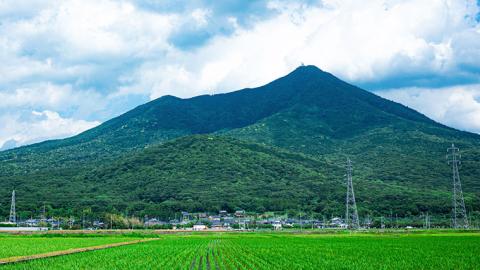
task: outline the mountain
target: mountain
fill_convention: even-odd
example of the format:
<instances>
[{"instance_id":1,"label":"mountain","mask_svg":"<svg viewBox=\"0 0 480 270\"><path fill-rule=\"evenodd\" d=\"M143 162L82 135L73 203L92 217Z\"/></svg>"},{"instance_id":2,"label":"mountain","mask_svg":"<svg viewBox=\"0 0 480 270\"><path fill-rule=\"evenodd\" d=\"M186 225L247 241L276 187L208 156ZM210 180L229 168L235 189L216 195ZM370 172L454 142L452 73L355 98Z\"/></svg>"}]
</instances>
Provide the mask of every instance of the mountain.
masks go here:
<instances>
[{"instance_id":1,"label":"mountain","mask_svg":"<svg viewBox=\"0 0 480 270\"><path fill-rule=\"evenodd\" d=\"M464 161L461 173L468 208L478 210L480 199L480 184L476 177L480 172L480 136L446 127L407 107L380 97L344 82L332 75L313 66L301 66L291 73L262 87L211 96L207 95L186 99L167 96L154 100L77 136L62 140L49 141L0 153L0 185L3 199L14 186L21 198L23 188L25 203L30 208L37 208L40 201L47 201L58 209L73 207L93 207L98 211L125 210L142 213L149 209L165 212L183 209L219 208L222 200L231 208L262 209L308 209L326 213L338 213L342 206L341 165L347 156L354 160L357 195L363 212L386 213L391 210L404 215L426 211L446 214L449 210L450 171L445 161L445 150L452 142L461 147ZM279 181L282 175L293 174L289 180L292 185L287 193L279 192L277 200L284 201L279 208L265 206L276 204L274 199L265 199L265 194L254 191L261 186L267 192L275 189L271 175ZM267 170L260 174L254 160L264 159L265 150L271 151L271 164L289 164L281 175ZM230 170L221 170L223 160L229 160L219 149L230 149L237 162L228 164ZM185 140L209 150L205 153L190 153ZM213 189L213 179L204 173L212 172L210 165L216 168L213 175L225 194ZM279 158L280 153L306 159L302 161ZM326 182L324 191L320 189L313 191L309 188ZM180 187L187 187L189 196L183 196ZM318 167L306 169L305 160ZM162 188L174 184L175 188L160 192ZM167 169L154 166L158 163L168 164ZM216 139L209 140L195 134L204 134ZM213 163L205 162L213 156L219 156ZM251 206L241 200L242 196L249 202L258 202ZM150 178L151 185L146 188L144 180ZM196 164L200 161L201 166L192 168L187 164ZM304 181L304 169L306 174L314 176ZM4 198L1 205L9 204ZM143 163L144 159L156 161ZM172 159L163 159L172 154ZM136 164L132 169L128 164ZM181 157L182 163L176 162Z\"/></svg>"},{"instance_id":2,"label":"mountain","mask_svg":"<svg viewBox=\"0 0 480 270\"><path fill-rule=\"evenodd\" d=\"M205 135L193 135L179 138L166 143L149 147L143 151L89 172L82 180L85 185L93 187L92 191L100 195L106 202L118 208L135 209L146 209L145 214L166 216L173 211L180 209L191 211L217 211L222 208L231 211L239 208L253 210L259 212L299 209L300 204L310 209L320 207L318 197L320 193L324 199L332 197L343 198L343 192L339 194L337 186L342 186L341 178L328 179L328 175L336 174L341 175L342 171L337 167L303 155L221 136ZM339 200L332 200L331 204L338 208ZM133 206L130 202L136 202Z\"/></svg>"}]
</instances>

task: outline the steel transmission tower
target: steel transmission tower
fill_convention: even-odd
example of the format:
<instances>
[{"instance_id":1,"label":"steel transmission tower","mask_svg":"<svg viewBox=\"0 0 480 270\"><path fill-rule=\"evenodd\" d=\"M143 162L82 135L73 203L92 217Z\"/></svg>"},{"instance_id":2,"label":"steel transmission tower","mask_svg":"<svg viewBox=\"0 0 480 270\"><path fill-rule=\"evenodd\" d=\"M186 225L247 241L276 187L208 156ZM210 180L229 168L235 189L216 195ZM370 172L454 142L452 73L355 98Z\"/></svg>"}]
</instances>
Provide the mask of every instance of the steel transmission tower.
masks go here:
<instances>
[{"instance_id":1,"label":"steel transmission tower","mask_svg":"<svg viewBox=\"0 0 480 270\"><path fill-rule=\"evenodd\" d=\"M349 228L353 229L357 229L360 227L359 222L358 213L355 198L353 186L352 181L352 166L351 161L348 157L346 165L347 174L346 176L347 180L347 184L346 207L346 223L348 227Z\"/></svg>"},{"instance_id":2,"label":"steel transmission tower","mask_svg":"<svg viewBox=\"0 0 480 270\"><path fill-rule=\"evenodd\" d=\"M15 190L12 191L11 207L10 211L9 222L16 223L16 215L15 196Z\"/></svg>"},{"instance_id":3,"label":"steel transmission tower","mask_svg":"<svg viewBox=\"0 0 480 270\"><path fill-rule=\"evenodd\" d=\"M469 227L467 215L464 200L461 184L458 168L458 166L460 163L460 158L459 149L453 145L447 149L447 158L448 164L452 164L453 182L453 196L452 200L453 206L453 228L467 228Z\"/></svg>"}]
</instances>

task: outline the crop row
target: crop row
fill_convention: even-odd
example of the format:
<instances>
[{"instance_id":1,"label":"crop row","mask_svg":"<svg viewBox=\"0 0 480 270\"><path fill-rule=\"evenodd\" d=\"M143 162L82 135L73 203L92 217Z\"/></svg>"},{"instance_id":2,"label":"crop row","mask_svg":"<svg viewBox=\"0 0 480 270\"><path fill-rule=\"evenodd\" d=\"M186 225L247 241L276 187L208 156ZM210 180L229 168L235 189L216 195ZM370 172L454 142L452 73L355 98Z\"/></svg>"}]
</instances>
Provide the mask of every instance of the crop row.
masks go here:
<instances>
[{"instance_id":1,"label":"crop row","mask_svg":"<svg viewBox=\"0 0 480 270\"><path fill-rule=\"evenodd\" d=\"M399 236L312 236L245 234L209 234L211 235L164 236L158 241L111 249L38 260L8 266L4 269L185 269L200 270L219 269L223 270L238 269L403 269L473 269L480 264L480 235L439 235Z\"/></svg>"},{"instance_id":2,"label":"crop row","mask_svg":"<svg viewBox=\"0 0 480 270\"><path fill-rule=\"evenodd\" d=\"M69 249L95 246L130 241L136 238L126 237L48 237L40 237L18 236L11 236L9 237L0 237L0 258L6 258L14 256L21 256L37 254Z\"/></svg>"}]
</instances>

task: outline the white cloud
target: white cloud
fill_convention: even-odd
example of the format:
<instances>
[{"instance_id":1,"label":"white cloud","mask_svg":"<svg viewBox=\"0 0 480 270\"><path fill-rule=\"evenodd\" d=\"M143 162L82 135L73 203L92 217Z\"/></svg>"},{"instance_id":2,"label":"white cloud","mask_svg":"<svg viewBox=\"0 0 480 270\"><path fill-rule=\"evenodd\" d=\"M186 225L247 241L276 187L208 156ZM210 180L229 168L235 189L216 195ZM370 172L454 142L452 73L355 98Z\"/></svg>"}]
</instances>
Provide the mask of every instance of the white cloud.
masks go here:
<instances>
[{"instance_id":1,"label":"white cloud","mask_svg":"<svg viewBox=\"0 0 480 270\"><path fill-rule=\"evenodd\" d=\"M41 9L29 19L13 18L5 19L0 25L0 71L2 75L0 79L0 86L9 87L21 83L42 80L68 80L78 83L88 80L98 72L105 68L118 69L117 73L123 70L125 63L145 58L151 59L163 54L171 48L167 38L178 20L178 16L174 14L161 14L138 9L132 4L125 1L114 1L104 0L96 1L72 0L58 2L48 8ZM108 78L115 81L117 77ZM111 91L116 89L102 89Z\"/></svg>"},{"instance_id":2,"label":"white cloud","mask_svg":"<svg viewBox=\"0 0 480 270\"><path fill-rule=\"evenodd\" d=\"M124 87L134 91L148 91L153 99L167 93L186 97L215 91L226 91L263 84L291 70L302 62L316 65L354 83L359 83L417 76L455 76L459 74L465 75L462 66L468 63L475 69L480 70L480 45L480 26L474 19L478 9L474 1L428 1L424 0L392 1L375 0L366 2L350 1L324 1L323 5L315 8L281 2L271 2L270 7L278 10L280 15L258 23L251 29L238 28L233 35L216 37L203 47L191 52L176 52L163 59L156 61L146 61L130 78L130 85Z\"/></svg>"},{"instance_id":3,"label":"white cloud","mask_svg":"<svg viewBox=\"0 0 480 270\"><path fill-rule=\"evenodd\" d=\"M463 130L480 133L480 84L468 85L450 87L446 87L438 89L416 88L393 89L384 91L377 92L380 96L403 104L412 108L443 124Z\"/></svg>"},{"instance_id":4,"label":"white cloud","mask_svg":"<svg viewBox=\"0 0 480 270\"><path fill-rule=\"evenodd\" d=\"M7 142L11 142L15 141L16 146L20 145L33 143L48 139L63 138L75 135L96 126L101 123L97 121L90 121L78 120L70 118L62 118L57 112L45 110L46 111L32 111L30 115L23 115L19 113L2 115L0 119L2 123L2 129L0 129L0 146L3 146Z\"/></svg>"},{"instance_id":5,"label":"white cloud","mask_svg":"<svg viewBox=\"0 0 480 270\"><path fill-rule=\"evenodd\" d=\"M191 15L197 25L197 27L202 27L208 24L208 20L211 15L211 10L198 8L191 12Z\"/></svg>"},{"instance_id":6,"label":"white cloud","mask_svg":"<svg viewBox=\"0 0 480 270\"><path fill-rule=\"evenodd\" d=\"M287 73L303 62L315 65L355 84L372 82L401 81L417 76L426 81L431 77L456 79L457 83L465 84L464 77L474 81L480 71L480 24L474 19L479 10L475 0L375 0L363 2L352 0L325 0L316 6L308 6L299 1L268 1L269 16L261 17L261 13L255 13L254 18L242 13L219 14L220 10L207 5L179 11L150 10L129 0L4 1L0 1L0 99L0 117L16 115L18 111L54 111L68 119L104 120L137 104L112 102L123 98L132 100L132 95L154 98L168 94L185 97L208 93L228 91L261 85ZM189 38L207 38L189 49L175 47L173 39L180 37L180 41L190 44ZM225 23L211 34L209 26L219 22ZM183 31L188 32L186 40L181 38ZM18 126L27 125L28 121L21 120ZM0 129L5 130L4 122L0 122ZM11 135L18 132L10 127ZM228 16L219 21L218 16ZM220 29L229 29L226 34Z\"/></svg>"},{"instance_id":7,"label":"white cloud","mask_svg":"<svg viewBox=\"0 0 480 270\"><path fill-rule=\"evenodd\" d=\"M64 110L82 107L81 109L88 110L96 112L105 105L100 94L92 90L74 90L70 84L62 85L57 85L50 83L41 83L23 86L12 91L4 91L0 92L0 109L26 107L49 108L59 110Z\"/></svg>"},{"instance_id":8,"label":"white cloud","mask_svg":"<svg viewBox=\"0 0 480 270\"><path fill-rule=\"evenodd\" d=\"M231 28L236 30L231 36L216 36L204 46L190 51L180 51L169 42L170 35L192 19L199 28L207 24L214 14L208 8L196 8L188 14L160 13L138 8L128 1L92 0L83 1L69 0L42 9L33 18L26 20L9 20L0 27L0 44L4 47L3 61L10 64L0 66L3 75L0 84L14 83L20 80L38 76L48 79L69 77L79 83L90 78L101 69L112 69L110 80L118 82L115 89L108 89L109 93L120 89L120 93L145 93L154 98L164 94L191 96L201 93L216 91L225 91L262 84L291 70L302 62L314 64L343 78L355 82L378 81L392 76L422 73L444 74L458 71L460 65L469 64L480 69L480 53L477 45L480 39L480 26L474 19L479 9L474 1L425 0L391 1L375 0L366 2L325 0L317 8L293 2L269 1L268 7L277 11L278 15L258 22L251 28L242 28L236 22L236 18L230 16L228 20ZM131 65L131 61L138 61L138 69Z\"/></svg>"}]
</instances>

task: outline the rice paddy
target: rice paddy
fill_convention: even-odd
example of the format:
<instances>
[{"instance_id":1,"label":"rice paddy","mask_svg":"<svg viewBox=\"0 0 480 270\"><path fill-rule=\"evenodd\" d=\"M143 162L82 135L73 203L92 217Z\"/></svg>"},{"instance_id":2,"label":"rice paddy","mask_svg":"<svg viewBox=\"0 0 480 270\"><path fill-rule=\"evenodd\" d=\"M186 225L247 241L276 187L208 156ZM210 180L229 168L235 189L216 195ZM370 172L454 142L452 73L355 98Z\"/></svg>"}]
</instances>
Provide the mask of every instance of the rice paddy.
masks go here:
<instances>
[{"instance_id":1,"label":"rice paddy","mask_svg":"<svg viewBox=\"0 0 480 270\"><path fill-rule=\"evenodd\" d=\"M107 237L109 236L101 237L91 237L59 236L39 237L35 235L31 235L27 236L0 236L0 258L6 258L16 256L22 256L31 255L75 248L80 248L129 241L134 239L130 237Z\"/></svg>"},{"instance_id":2,"label":"rice paddy","mask_svg":"<svg viewBox=\"0 0 480 270\"><path fill-rule=\"evenodd\" d=\"M477 269L480 265L480 233L382 234L303 234L281 233L203 233L201 234L188 234L154 235L160 240L112 248L5 265L4 269L378 269ZM50 244L50 250L79 244L78 239L72 238L45 238L43 253ZM15 244L8 242L7 238L0 238L0 249L9 248L24 254L29 241L19 241L21 249L14 248ZM122 237L111 236L98 239L85 237L85 242L100 241L115 241ZM31 252L37 252L33 240ZM61 241L73 240L68 244Z\"/></svg>"}]
</instances>

